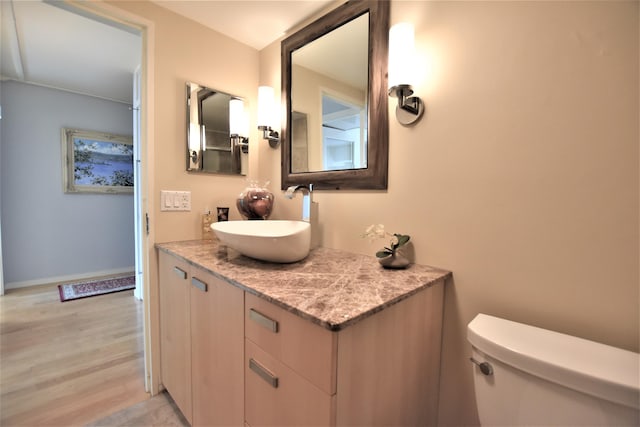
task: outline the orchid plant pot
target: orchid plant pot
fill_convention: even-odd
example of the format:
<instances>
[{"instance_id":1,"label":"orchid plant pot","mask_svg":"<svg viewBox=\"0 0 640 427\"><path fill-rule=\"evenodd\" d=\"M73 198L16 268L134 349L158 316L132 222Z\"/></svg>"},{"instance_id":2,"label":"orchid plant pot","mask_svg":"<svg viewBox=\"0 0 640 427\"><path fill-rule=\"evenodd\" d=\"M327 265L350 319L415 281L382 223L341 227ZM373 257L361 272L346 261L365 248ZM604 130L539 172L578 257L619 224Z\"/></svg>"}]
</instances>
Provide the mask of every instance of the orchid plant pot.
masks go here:
<instances>
[{"instance_id":1,"label":"orchid plant pot","mask_svg":"<svg viewBox=\"0 0 640 427\"><path fill-rule=\"evenodd\" d=\"M378 257L378 261L383 268L390 269L404 269L409 266L410 262L406 257L401 254L397 252L393 252L385 257L379 258Z\"/></svg>"},{"instance_id":2,"label":"orchid plant pot","mask_svg":"<svg viewBox=\"0 0 640 427\"><path fill-rule=\"evenodd\" d=\"M376 257L383 268L392 269L403 269L410 265L409 259L398 251L399 249L410 241L410 236L405 234L386 232L383 224L373 224L368 227L362 237L368 238L373 240L379 238L390 238L389 245L376 252Z\"/></svg>"}]
</instances>

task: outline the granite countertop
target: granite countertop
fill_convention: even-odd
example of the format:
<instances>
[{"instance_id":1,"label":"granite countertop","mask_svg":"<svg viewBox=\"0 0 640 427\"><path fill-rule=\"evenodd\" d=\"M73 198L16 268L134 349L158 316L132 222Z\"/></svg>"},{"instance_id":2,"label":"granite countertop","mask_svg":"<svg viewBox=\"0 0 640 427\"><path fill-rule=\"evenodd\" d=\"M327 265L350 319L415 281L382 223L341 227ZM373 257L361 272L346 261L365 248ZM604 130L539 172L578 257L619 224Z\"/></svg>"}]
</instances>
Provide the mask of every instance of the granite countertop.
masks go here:
<instances>
[{"instance_id":1,"label":"granite countertop","mask_svg":"<svg viewBox=\"0 0 640 427\"><path fill-rule=\"evenodd\" d=\"M451 272L436 268L414 264L403 270L387 270L382 268L374 257L326 248L315 248L304 260L290 264L279 264L264 262L246 257L214 240L196 240L155 244L156 248L183 259L194 266L202 268L219 278L233 285L258 296L312 322L334 331L340 330L406 298L425 288L444 281L452 276Z\"/></svg>"}]
</instances>

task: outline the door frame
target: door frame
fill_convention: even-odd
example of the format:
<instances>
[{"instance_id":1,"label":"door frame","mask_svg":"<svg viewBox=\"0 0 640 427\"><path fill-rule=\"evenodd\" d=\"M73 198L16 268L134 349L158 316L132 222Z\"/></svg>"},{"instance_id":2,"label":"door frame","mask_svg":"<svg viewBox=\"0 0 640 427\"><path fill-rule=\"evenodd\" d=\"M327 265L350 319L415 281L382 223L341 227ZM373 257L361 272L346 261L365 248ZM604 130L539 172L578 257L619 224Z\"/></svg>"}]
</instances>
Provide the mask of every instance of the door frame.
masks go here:
<instances>
[{"instance_id":1,"label":"door frame","mask_svg":"<svg viewBox=\"0 0 640 427\"><path fill-rule=\"evenodd\" d=\"M140 85L141 77L141 66L139 65L134 72L133 83L133 103L132 107L133 125L134 175L134 217L135 273L135 282L134 297L139 300L143 300L144 286L144 273L143 269L144 263L144 255L143 246L146 224L146 217L143 208L143 201L141 181L141 169L142 163L141 152L141 107L140 103L141 93Z\"/></svg>"}]
</instances>

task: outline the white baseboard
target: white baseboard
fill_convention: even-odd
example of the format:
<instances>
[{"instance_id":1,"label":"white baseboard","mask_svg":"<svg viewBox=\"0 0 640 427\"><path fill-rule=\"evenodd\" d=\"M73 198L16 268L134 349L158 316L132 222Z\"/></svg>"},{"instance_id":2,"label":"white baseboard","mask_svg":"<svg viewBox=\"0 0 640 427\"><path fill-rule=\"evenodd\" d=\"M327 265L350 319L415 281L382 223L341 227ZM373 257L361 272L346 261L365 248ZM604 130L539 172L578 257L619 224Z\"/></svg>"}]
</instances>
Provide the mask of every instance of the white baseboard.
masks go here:
<instances>
[{"instance_id":1,"label":"white baseboard","mask_svg":"<svg viewBox=\"0 0 640 427\"><path fill-rule=\"evenodd\" d=\"M46 278L17 282L5 283L5 289L12 289L49 284L57 282L66 282L77 281L97 277L123 274L128 273L134 273L136 267L132 266L130 267L122 268L118 269L106 270L70 275L53 277L44 277Z\"/></svg>"}]
</instances>

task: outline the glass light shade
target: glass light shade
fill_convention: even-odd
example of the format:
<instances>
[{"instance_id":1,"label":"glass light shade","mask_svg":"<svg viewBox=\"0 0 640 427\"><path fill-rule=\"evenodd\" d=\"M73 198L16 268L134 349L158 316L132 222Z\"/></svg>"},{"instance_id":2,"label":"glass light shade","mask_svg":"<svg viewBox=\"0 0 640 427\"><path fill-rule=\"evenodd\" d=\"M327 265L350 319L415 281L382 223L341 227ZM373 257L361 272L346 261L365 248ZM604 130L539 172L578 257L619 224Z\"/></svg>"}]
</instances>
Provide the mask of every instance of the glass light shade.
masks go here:
<instances>
[{"instance_id":1,"label":"glass light shade","mask_svg":"<svg viewBox=\"0 0 640 427\"><path fill-rule=\"evenodd\" d=\"M389 88L403 84L408 85L412 84L412 74L415 46L413 25L409 23L399 23L390 27L389 36L388 78Z\"/></svg>"},{"instance_id":2,"label":"glass light shade","mask_svg":"<svg viewBox=\"0 0 640 427\"><path fill-rule=\"evenodd\" d=\"M190 111L189 114L190 119L189 128L188 145L190 150L199 152L201 149L201 133L200 124L196 121L194 121L194 118L198 117L197 110L198 112L198 104L194 102L189 104ZM197 99L198 88L190 90L190 99Z\"/></svg>"},{"instance_id":3,"label":"glass light shade","mask_svg":"<svg viewBox=\"0 0 640 427\"><path fill-rule=\"evenodd\" d=\"M247 136L243 133L244 129L244 104L242 100L234 98L229 101L229 122L230 134L232 135Z\"/></svg>"},{"instance_id":4,"label":"glass light shade","mask_svg":"<svg viewBox=\"0 0 640 427\"><path fill-rule=\"evenodd\" d=\"M188 138L189 140L188 145L190 150L195 151L201 151L201 131L200 126L196 123L189 123L189 134Z\"/></svg>"},{"instance_id":5,"label":"glass light shade","mask_svg":"<svg viewBox=\"0 0 640 427\"><path fill-rule=\"evenodd\" d=\"M267 86L260 86L258 89L258 126L272 127L273 122L274 96L274 88Z\"/></svg>"}]
</instances>

